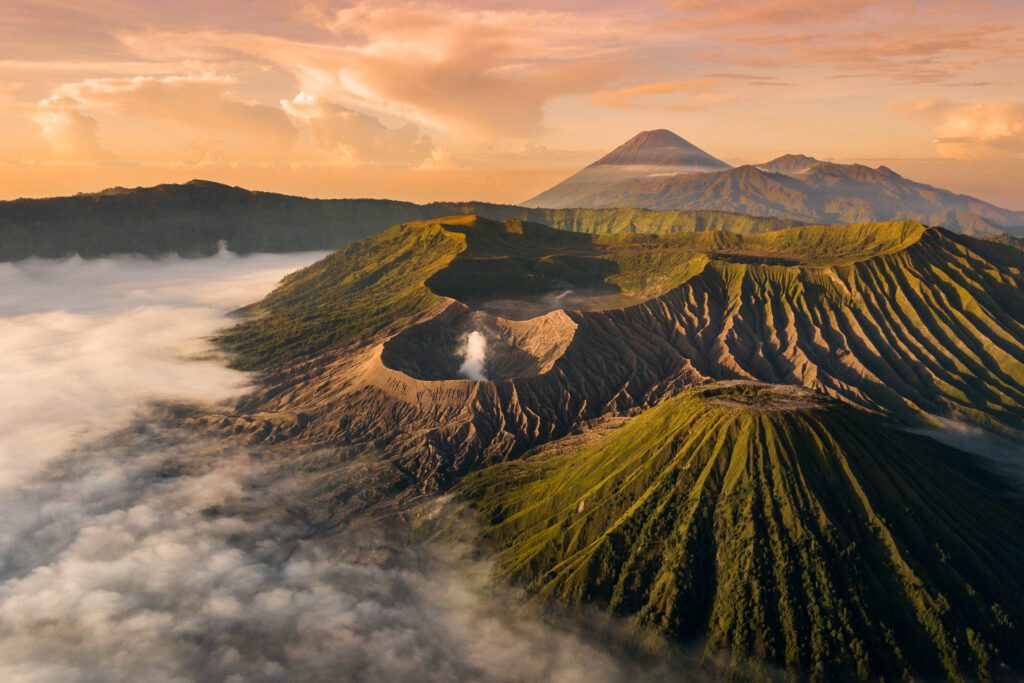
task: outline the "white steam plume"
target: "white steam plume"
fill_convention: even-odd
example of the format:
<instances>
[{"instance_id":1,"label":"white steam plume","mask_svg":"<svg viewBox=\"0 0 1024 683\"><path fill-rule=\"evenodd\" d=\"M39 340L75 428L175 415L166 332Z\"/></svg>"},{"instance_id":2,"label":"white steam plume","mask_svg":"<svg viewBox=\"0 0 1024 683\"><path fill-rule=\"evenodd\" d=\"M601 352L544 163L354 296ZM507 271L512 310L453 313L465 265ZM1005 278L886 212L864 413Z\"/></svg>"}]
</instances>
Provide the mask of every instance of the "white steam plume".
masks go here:
<instances>
[{"instance_id":1,"label":"white steam plume","mask_svg":"<svg viewBox=\"0 0 1024 683\"><path fill-rule=\"evenodd\" d=\"M459 369L459 374L475 381L486 381L487 377L484 372L487 348L487 341L483 334L478 331L472 331L467 336L461 352L464 360Z\"/></svg>"}]
</instances>

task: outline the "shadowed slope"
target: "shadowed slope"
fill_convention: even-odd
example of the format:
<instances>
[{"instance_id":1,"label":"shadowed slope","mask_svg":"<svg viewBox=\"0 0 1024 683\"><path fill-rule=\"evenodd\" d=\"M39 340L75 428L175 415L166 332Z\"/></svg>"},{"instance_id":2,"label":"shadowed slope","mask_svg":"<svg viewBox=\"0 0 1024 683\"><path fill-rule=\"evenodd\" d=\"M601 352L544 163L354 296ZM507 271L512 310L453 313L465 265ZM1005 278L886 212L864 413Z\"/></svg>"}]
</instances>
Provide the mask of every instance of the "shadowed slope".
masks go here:
<instances>
[{"instance_id":1,"label":"shadowed slope","mask_svg":"<svg viewBox=\"0 0 1024 683\"><path fill-rule=\"evenodd\" d=\"M1018 570L1024 560L1024 527L1019 506L1008 501L985 476L965 465L968 456L927 439L893 430L874 417L801 390L742 383L691 390L652 409L597 442L566 440L533 457L488 468L465 478L457 489L477 506L488 537L498 546L503 569L543 598L572 607L595 601L640 626L680 639L705 638L708 656L721 648L828 680L840 677L975 676L984 678L1023 666L1024 583Z\"/></svg>"}]
</instances>

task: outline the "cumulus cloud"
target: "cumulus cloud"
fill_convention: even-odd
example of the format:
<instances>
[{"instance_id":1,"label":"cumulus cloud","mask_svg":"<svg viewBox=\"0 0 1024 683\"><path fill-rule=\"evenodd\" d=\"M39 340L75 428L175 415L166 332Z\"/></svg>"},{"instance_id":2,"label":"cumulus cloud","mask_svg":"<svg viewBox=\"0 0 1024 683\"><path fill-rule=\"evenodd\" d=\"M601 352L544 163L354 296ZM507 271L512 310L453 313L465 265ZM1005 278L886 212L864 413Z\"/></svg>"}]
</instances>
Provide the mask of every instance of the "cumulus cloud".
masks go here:
<instances>
[{"instance_id":1,"label":"cumulus cloud","mask_svg":"<svg viewBox=\"0 0 1024 683\"><path fill-rule=\"evenodd\" d=\"M294 141L297 131L280 108L231 99L228 94L241 84L237 78L208 72L163 77L139 76L128 78L98 78L60 85L54 90L52 99L88 110L102 110L160 119L203 130L212 130L257 141L262 154L281 155Z\"/></svg>"},{"instance_id":2,"label":"cumulus cloud","mask_svg":"<svg viewBox=\"0 0 1024 683\"><path fill-rule=\"evenodd\" d=\"M934 125L933 145L941 157L960 159L983 159L1012 158L1024 156L1024 104L1006 101L988 101L968 103L938 98L924 98L915 100L897 101L891 104L893 109L909 117L918 117Z\"/></svg>"},{"instance_id":3,"label":"cumulus cloud","mask_svg":"<svg viewBox=\"0 0 1024 683\"><path fill-rule=\"evenodd\" d=\"M435 149L431 139L412 124L406 124L397 128L387 128L377 118L329 102L325 102L310 94L301 92L290 100L282 100L281 104L286 113L295 121L308 129L313 140L320 148L325 150L335 159L367 162L371 163L417 165L432 157Z\"/></svg>"},{"instance_id":4,"label":"cumulus cloud","mask_svg":"<svg viewBox=\"0 0 1024 683\"><path fill-rule=\"evenodd\" d=\"M53 96L40 102L37 110L30 117L40 128L42 136L49 143L57 159L72 161L96 161L113 159L113 155L101 147L98 141L96 119L80 112L73 102L58 96Z\"/></svg>"}]
</instances>

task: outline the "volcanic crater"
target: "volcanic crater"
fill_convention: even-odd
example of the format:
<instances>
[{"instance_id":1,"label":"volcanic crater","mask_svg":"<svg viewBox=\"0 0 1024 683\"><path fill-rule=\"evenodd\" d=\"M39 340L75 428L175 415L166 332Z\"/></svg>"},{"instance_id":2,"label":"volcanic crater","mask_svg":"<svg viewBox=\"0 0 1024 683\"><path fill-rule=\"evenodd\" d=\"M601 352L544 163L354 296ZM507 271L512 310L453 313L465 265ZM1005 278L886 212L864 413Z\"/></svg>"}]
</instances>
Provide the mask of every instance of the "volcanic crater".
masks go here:
<instances>
[{"instance_id":1,"label":"volcanic crater","mask_svg":"<svg viewBox=\"0 0 1024 683\"><path fill-rule=\"evenodd\" d=\"M556 310L524 321L504 319L484 311L475 311L460 303L455 303L439 315L408 328L384 343L380 359L386 367L403 373L415 379L429 381L468 379L462 370L468 334L475 332L481 335L486 343L482 360L484 376L489 380L530 378L548 372L565 352L575 335L577 325L563 310Z\"/></svg>"}]
</instances>

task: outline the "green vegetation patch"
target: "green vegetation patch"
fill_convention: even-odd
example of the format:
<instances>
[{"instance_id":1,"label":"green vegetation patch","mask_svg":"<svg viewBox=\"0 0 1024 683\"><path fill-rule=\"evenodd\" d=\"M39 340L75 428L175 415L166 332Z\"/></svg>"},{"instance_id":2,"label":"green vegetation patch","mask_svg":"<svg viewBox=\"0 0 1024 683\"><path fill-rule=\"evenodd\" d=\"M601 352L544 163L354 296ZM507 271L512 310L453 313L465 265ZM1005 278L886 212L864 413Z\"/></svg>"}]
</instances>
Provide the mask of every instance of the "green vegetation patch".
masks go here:
<instances>
[{"instance_id":1,"label":"green vegetation patch","mask_svg":"<svg viewBox=\"0 0 1024 683\"><path fill-rule=\"evenodd\" d=\"M440 298L423 285L425 280L448 264L466 245L462 235L446 231L437 223L412 226L396 226L378 235L345 247L315 264L288 275L271 294L244 311L254 316L224 333L218 340L233 355L233 366L244 369L270 368L327 349L365 340L440 302Z\"/></svg>"},{"instance_id":2,"label":"green vegetation patch","mask_svg":"<svg viewBox=\"0 0 1024 683\"><path fill-rule=\"evenodd\" d=\"M555 445L533 457L493 466L468 476L456 489L477 508L486 538L498 548L502 572L524 583L538 598L571 609L596 603L645 631L703 643L709 659L726 650L741 661L752 658L803 673L815 680L878 677L995 677L1024 667L1024 577L1024 519L1021 508L992 479L969 464L969 457L926 438L897 431L876 417L791 387L739 384L692 390L667 401L593 443L582 439Z\"/></svg>"}]
</instances>

